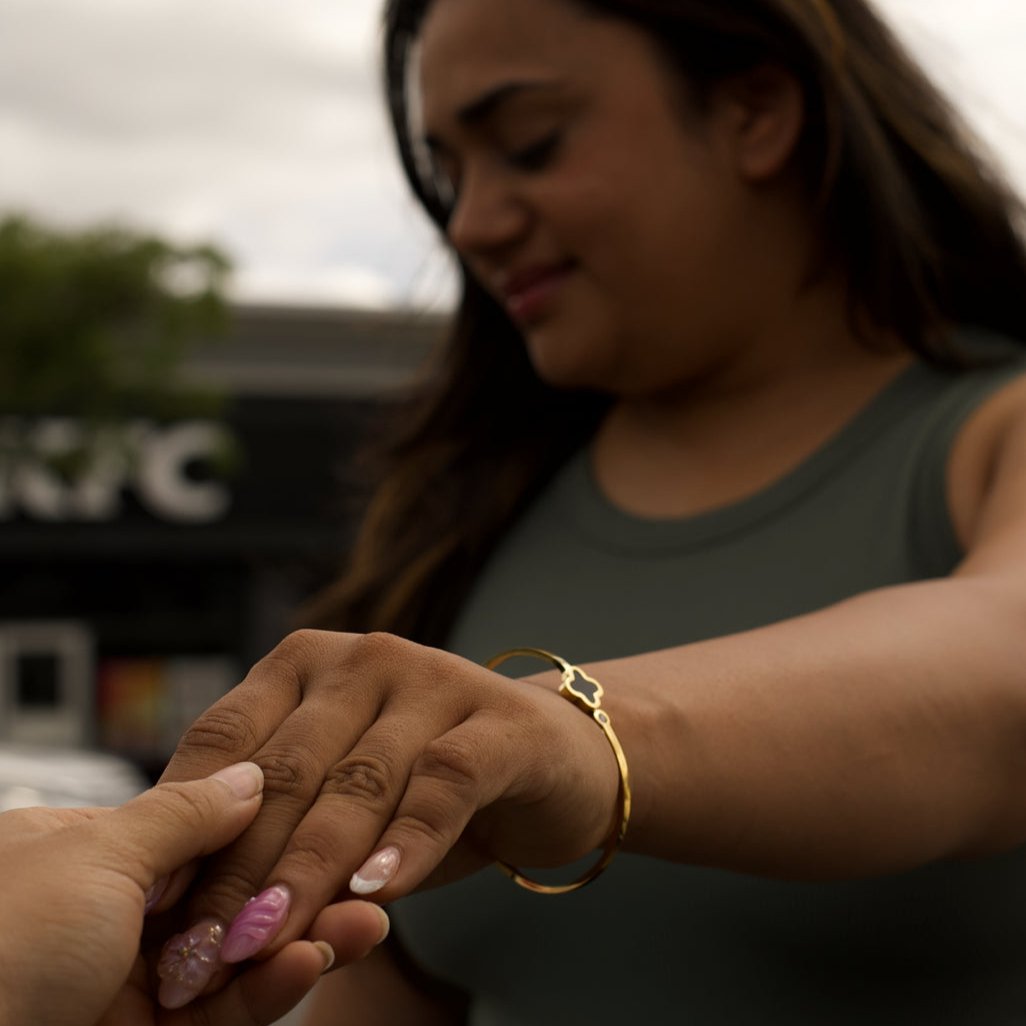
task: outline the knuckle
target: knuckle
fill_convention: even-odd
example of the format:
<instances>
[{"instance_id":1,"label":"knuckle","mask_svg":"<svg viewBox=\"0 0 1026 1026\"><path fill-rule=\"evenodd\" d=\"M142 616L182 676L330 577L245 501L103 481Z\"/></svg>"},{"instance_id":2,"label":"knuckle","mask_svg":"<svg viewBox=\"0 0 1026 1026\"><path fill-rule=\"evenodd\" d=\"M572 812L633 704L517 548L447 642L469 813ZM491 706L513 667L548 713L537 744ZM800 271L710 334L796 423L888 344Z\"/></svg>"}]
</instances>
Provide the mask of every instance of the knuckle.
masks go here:
<instances>
[{"instance_id":1,"label":"knuckle","mask_svg":"<svg viewBox=\"0 0 1026 1026\"><path fill-rule=\"evenodd\" d=\"M394 664L400 657L400 653L407 643L395 635L380 631L353 636L348 652L349 658L354 664L362 666L378 666Z\"/></svg>"},{"instance_id":2,"label":"knuckle","mask_svg":"<svg viewBox=\"0 0 1026 1026\"><path fill-rule=\"evenodd\" d=\"M271 687L276 693L291 696L297 703L303 691L303 676L296 662L272 651L252 667L243 683L249 685L258 681L261 688Z\"/></svg>"},{"instance_id":3,"label":"knuckle","mask_svg":"<svg viewBox=\"0 0 1026 1026\"><path fill-rule=\"evenodd\" d=\"M133 801L114 810L113 817L102 822L99 836L108 848L122 849L114 855L119 862L126 861L126 851L140 856L147 846L130 835L125 836L120 828L134 819L137 824L147 821L158 821L169 834L182 837L195 837L201 825L210 820L197 796L189 794L187 788L177 784L161 784Z\"/></svg>"},{"instance_id":4,"label":"knuckle","mask_svg":"<svg viewBox=\"0 0 1026 1026\"><path fill-rule=\"evenodd\" d=\"M273 675L278 679L281 687L303 694L315 677L319 686L344 684L347 680L380 677L382 668L395 665L400 658L400 650L409 643L393 635L382 632L355 634L304 629L289 634L257 665L264 676Z\"/></svg>"},{"instance_id":5,"label":"knuckle","mask_svg":"<svg viewBox=\"0 0 1026 1026\"><path fill-rule=\"evenodd\" d=\"M211 793L207 790L188 786L186 782L175 783L160 784L151 794L154 804L158 806L160 818L171 822L184 831L200 822L205 822L218 812L218 807Z\"/></svg>"},{"instance_id":6,"label":"knuckle","mask_svg":"<svg viewBox=\"0 0 1026 1026\"><path fill-rule=\"evenodd\" d=\"M480 762L475 749L464 740L446 736L431 741L425 748L413 769L417 775L439 781L448 788L461 791L476 790L480 772Z\"/></svg>"},{"instance_id":7,"label":"knuckle","mask_svg":"<svg viewBox=\"0 0 1026 1026\"><path fill-rule=\"evenodd\" d=\"M431 795L419 794L416 810L396 817L394 827L397 831L414 837L434 848L449 849L462 830L468 815L460 815L451 795L447 796L440 793L435 793Z\"/></svg>"},{"instance_id":8,"label":"knuckle","mask_svg":"<svg viewBox=\"0 0 1026 1026\"><path fill-rule=\"evenodd\" d=\"M317 832L305 831L302 835L294 838L285 855L282 863L287 863L289 878L301 877L321 882L334 879L340 874L337 856L342 847L336 838Z\"/></svg>"},{"instance_id":9,"label":"knuckle","mask_svg":"<svg viewBox=\"0 0 1026 1026\"><path fill-rule=\"evenodd\" d=\"M307 754L296 748L278 748L262 751L257 758L264 774L264 789L267 794L294 794L311 790L313 786L311 782L316 776Z\"/></svg>"},{"instance_id":10,"label":"knuckle","mask_svg":"<svg viewBox=\"0 0 1026 1026\"><path fill-rule=\"evenodd\" d=\"M175 753L176 760L207 756L211 754L235 756L242 752L248 754L255 751L259 743L256 727L250 715L241 706L224 704L212 707L188 728L178 743Z\"/></svg>"},{"instance_id":11,"label":"knuckle","mask_svg":"<svg viewBox=\"0 0 1026 1026\"><path fill-rule=\"evenodd\" d=\"M312 663L318 660L325 647L325 632L304 629L290 633L277 644L274 649L258 662L251 673L259 673L262 679L271 681L283 691L301 696Z\"/></svg>"},{"instance_id":12,"label":"knuckle","mask_svg":"<svg viewBox=\"0 0 1026 1026\"><path fill-rule=\"evenodd\" d=\"M365 804L377 806L384 803L394 791L394 772L386 761L367 754L351 757L337 764L329 773L325 779L323 789L335 795L354 799Z\"/></svg>"},{"instance_id":13,"label":"knuckle","mask_svg":"<svg viewBox=\"0 0 1026 1026\"><path fill-rule=\"evenodd\" d=\"M395 823L397 829L415 836L433 847L446 849L452 845L477 807L479 772L473 750L462 741L442 737L430 743L414 765L413 776L418 779L414 801L403 815L397 817Z\"/></svg>"},{"instance_id":14,"label":"knuckle","mask_svg":"<svg viewBox=\"0 0 1026 1026\"><path fill-rule=\"evenodd\" d=\"M270 654L271 657L278 657L288 662L297 661L301 662L306 660L311 654L323 650L326 632L309 629L301 629L292 632L285 636L275 647Z\"/></svg>"}]
</instances>

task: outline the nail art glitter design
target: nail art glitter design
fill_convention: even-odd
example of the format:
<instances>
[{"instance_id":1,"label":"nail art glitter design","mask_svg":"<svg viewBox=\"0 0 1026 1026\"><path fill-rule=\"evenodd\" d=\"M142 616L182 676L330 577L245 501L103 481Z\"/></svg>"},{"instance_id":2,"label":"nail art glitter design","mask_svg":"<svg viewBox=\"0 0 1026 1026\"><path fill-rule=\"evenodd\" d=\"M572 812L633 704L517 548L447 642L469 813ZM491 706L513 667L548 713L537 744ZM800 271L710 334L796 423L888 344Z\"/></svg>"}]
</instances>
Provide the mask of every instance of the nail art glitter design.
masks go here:
<instances>
[{"instance_id":1,"label":"nail art glitter design","mask_svg":"<svg viewBox=\"0 0 1026 1026\"><path fill-rule=\"evenodd\" d=\"M250 899L233 921L221 950L221 960L226 963L237 963L251 957L261 950L278 931L287 917L292 897L287 888L279 885L268 889L255 897Z\"/></svg>"},{"instance_id":2,"label":"nail art glitter design","mask_svg":"<svg viewBox=\"0 0 1026 1026\"><path fill-rule=\"evenodd\" d=\"M224 924L217 920L204 919L183 933L174 936L166 942L157 969L161 981L159 999L162 1006L169 1009L183 1007L200 994L206 987L221 965L219 954L225 935Z\"/></svg>"}]
</instances>

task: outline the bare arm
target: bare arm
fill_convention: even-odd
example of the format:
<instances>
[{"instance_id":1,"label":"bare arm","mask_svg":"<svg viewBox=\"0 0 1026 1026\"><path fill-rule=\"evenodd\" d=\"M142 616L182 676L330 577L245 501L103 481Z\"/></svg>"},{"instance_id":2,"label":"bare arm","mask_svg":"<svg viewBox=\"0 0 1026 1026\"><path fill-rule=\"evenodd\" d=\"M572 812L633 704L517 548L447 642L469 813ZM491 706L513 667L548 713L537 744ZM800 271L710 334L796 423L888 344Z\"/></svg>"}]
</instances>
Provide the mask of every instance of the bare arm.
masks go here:
<instances>
[{"instance_id":1,"label":"bare arm","mask_svg":"<svg viewBox=\"0 0 1026 1026\"><path fill-rule=\"evenodd\" d=\"M952 496L968 555L953 577L870 592L816 613L739 635L589 667L603 684L635 776L636 814L628 842L649 854L785 876L861 875L907 867L933 859L1010 847L1026 839L1026 570L1026 389L1021 382L992 400L963 433L953 459Z\"/></svg>"},{"instance_id":2,"label":"bare arm","mask_svg":"<svg viewBox=\"0 0 1026 1026\"><path fill-rule=\"evenodd\" d=\"M724 640L588 667L603 684L634 773L635 815L628 841L634 849L665 858L783 876L812 877L867 874L900 869L937 858L1013 846L1026 838L1026 688L1022 622L1001 590L986 583L945 581L879 591L807 617Z\"/></svg>"}]
</instances>

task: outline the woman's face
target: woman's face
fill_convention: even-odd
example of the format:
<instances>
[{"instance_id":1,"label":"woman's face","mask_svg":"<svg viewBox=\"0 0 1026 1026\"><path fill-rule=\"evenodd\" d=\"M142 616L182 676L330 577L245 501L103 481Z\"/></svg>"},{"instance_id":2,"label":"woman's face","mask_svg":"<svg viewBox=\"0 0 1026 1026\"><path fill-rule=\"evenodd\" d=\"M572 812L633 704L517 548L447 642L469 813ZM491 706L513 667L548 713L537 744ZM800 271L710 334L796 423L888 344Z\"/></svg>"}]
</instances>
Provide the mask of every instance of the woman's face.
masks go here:
<instances>
[{"instance_id":1,"label":"woman's face","mask_svg":"<svg viewBox=\"0 0 1026 1026\"><path fill-rule=\"evenodd\" d=\"M722 358L738 336L745 313L737 276L744 273L745 195L732 158L730 111L688 112L677 81L660 60L650 39L628 23L593 14L565 0L435 0L421 29L419 79L424 138L444 187L451 189L450 241L474 274L521 328L534 366L544 380L562 387L589 387L625 394L654 392L688 380Z\"/></svg>"}]
</instances>

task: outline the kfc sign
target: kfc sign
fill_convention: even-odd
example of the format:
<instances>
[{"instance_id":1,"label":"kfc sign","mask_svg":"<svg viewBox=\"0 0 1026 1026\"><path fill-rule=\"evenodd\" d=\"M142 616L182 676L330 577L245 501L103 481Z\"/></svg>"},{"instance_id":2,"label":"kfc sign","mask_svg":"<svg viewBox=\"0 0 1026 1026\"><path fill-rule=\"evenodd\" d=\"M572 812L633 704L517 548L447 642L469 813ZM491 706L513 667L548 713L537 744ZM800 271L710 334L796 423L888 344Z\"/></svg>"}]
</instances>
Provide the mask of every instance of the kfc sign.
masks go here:
<instances>
[{"instance_id":1,"label":"kfc sign","mask_svg":"<svg viewBox=\"0 0 1026 1026\"><path fill-rule=\"evenodd\" d=\"M81 422L70 418L0 419L0 521L19 517L48 522L105 522L119 519L126 494L132 494L144 510L160 520L182 523L210 523L224 518L232 505L232 493L211 471L235 445L234 435L221 423L200 420L165 424L140 420L98 433L88 431Z\"/></svg>"}]
</instances>

